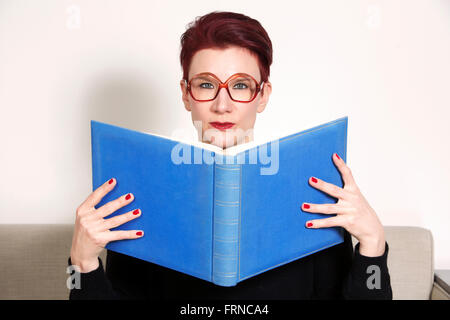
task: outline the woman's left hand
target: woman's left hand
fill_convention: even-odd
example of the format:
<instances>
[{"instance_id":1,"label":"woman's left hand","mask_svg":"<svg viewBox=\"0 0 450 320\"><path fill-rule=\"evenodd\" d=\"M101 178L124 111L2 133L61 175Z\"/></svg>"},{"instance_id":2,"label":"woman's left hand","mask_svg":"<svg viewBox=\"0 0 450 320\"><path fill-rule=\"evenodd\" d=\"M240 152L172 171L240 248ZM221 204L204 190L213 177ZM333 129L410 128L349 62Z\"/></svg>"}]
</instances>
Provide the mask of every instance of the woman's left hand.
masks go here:
<instances>
[{"instance_id":1,"label":"woman's left hand","mask_svg":"<svg viewBox=\"0 0 450 320\"><path fill-rule=\"evenodd\" d=\"M361 255L372 257L384 255L385 246L384 229L374 210L361 193L355 181L349 168L341 158L337 154L333 154L333 161L337 167L340 173L344 183L343 189L337 186L314 177L309 178L310 185L317 189L322 191L337 199L337 203L331 204L321 204L303 203L302 207L303 211L314 213L331 214L336 214L336 216L328 218L307 221L306 226L309 228L323 228L340 226L344 228L358 240L360 244L359 250Z\"/></svg>"}]
</instances>

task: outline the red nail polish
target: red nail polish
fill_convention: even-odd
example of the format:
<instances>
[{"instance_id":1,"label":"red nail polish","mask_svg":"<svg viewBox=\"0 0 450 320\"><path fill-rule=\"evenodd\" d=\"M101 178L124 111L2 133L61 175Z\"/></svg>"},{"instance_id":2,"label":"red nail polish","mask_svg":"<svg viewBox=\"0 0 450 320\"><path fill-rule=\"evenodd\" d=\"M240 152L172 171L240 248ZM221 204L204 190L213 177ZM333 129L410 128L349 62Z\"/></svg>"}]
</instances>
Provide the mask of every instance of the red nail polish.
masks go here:
<instances>
[{"instance_id":1,"label":"red nail polish","mask_svg":"<svg viewBox=\"0 0 450 320\"><path fill-rule=\"evenodd\" d=\"M136 232L137 237L138 236L142 236L142 232L140 231L138 232Z\"/></svg>"},{"instance_id":2,"label":"red nail polish","mask_svg":"<svg viewBox=\"0 0 450 320\"><path fill-rule=\"evenodd\" d=\"M336 156L339 160L341 158L339 156L336 152Z\"/></svg>"},{"instance_id":3,"label":"red nail polish","mask_svg":"<svg viewBox=\"0 0 450 320\"><path fill-rule=\"evenodd\" d=\"M312 227L313 225L310 221L307 225L307 227Z\"/></svg>"},{"instance_id":4,"label":"red nail polish","mask_svg":"<svg viewBox=\"0 0 450 320\"><path fill-rule=\"evenodd\" d=\"M108 183L111 184L114 182L114 179L110 179Z\"/></svg>"},{"instance_id":5,"label":"red nail polish","mask_svg":"<svg viewBox=\"0 0 450 320\"><path fill-rule=\"evenodd\" d=\"M133 211L134 216L135 215L138 215L139 213L139 209L137 209Z\"/></svg>"},{"instance_id":6,"label":"red nail polish","mask_svg":"<svg viewBox=\"0 0 450 320\"><path fill-rule=\"evenodd\" d=\"M303 204L304 209L309 209L310 207L310 205L308 204Z\"/></svg>"},{"instance_id":7,"label":"red nail polish","mask_svg":"<svg viewBox=\"0 0 450 320\"><path fill-rule=\"evenodd\" d=\"M127 197L126 195L125 200L129 200L131 198L131 194L127 194Z\"/></svg>"},{"instance_id":8,"label":"red nail polish","mask_svg":"<svg viewBox=\"0 0 450 320\"><path fill-rule=\"evenodd\" d=\"M316 178L312 177L311 179L313 183L317 183L318 181Z\"/></svg>"}]
</instances>

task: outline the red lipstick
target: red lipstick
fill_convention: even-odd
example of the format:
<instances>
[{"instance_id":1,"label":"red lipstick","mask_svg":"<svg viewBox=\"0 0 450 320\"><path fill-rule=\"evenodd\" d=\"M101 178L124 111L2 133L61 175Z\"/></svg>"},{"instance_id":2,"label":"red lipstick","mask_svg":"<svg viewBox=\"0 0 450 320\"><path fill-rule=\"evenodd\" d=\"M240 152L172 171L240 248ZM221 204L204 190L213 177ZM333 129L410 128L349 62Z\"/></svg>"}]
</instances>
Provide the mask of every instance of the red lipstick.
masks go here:
<instances>
[{"instance_id":1,"label":"red lipstick","mask_svg":"<svg viewBox=\"0 0 450 320\"><path fill-rule=\"evenodd\" d=\"M229 122L210 122L210 126L211 125L216 128L223 131L227 129L233 128L232 127L236 124Z\"/></svg>"}]
</instances>

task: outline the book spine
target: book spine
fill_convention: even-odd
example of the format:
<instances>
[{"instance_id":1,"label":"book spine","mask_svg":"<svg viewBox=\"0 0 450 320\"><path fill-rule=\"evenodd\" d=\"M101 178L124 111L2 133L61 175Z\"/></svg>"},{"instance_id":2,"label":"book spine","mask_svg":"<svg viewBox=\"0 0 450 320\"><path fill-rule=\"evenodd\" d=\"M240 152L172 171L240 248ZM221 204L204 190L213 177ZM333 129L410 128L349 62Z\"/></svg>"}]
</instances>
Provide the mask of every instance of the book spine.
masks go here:
<instances>
[{"instance_id":1,"label":"book spine","mask_svg":"<svg viewBox=\"0 0 450 320\"><path fill-rule=\"evenodd\" d=\"M238 280L239 254L239 235L241 188L241 166L233 164L216 164L214 166L214 189L213 222L213 251L212 282L218 285L225 286L235 286Z\"/></svg>"}]
</instances>

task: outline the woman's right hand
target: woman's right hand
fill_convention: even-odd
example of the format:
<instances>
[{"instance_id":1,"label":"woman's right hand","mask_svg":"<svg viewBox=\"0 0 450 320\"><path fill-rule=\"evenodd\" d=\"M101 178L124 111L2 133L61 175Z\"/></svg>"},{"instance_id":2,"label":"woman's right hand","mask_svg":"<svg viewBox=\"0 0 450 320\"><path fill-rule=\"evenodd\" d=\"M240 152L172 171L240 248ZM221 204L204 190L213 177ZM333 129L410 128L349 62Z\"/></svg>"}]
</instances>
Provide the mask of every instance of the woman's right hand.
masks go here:
<instances>
[{"instance_id":1,"label":"woman's right hand","mask_svg":"<svg viewBox=\"0 0 450 320\"><path fill-rule=\"evenodd\" d=\"M108 230L121 225L140 216L142 212L138 209L107 219L104 218L133 201L134 197L131 193L127 194L105 204L96 210L94 206L99 203L105 195L109 193L116 185L116 179L113 178L106 182L89 195L89 197L80 205L76 211L76 219L70 256L72 265L78 266L83 273L93 271L99 267L98 257L103 248L111 241L126 239L135 239L143 237L143 230L131 230L111 231Z\"/></svg>"}]
</instances>

